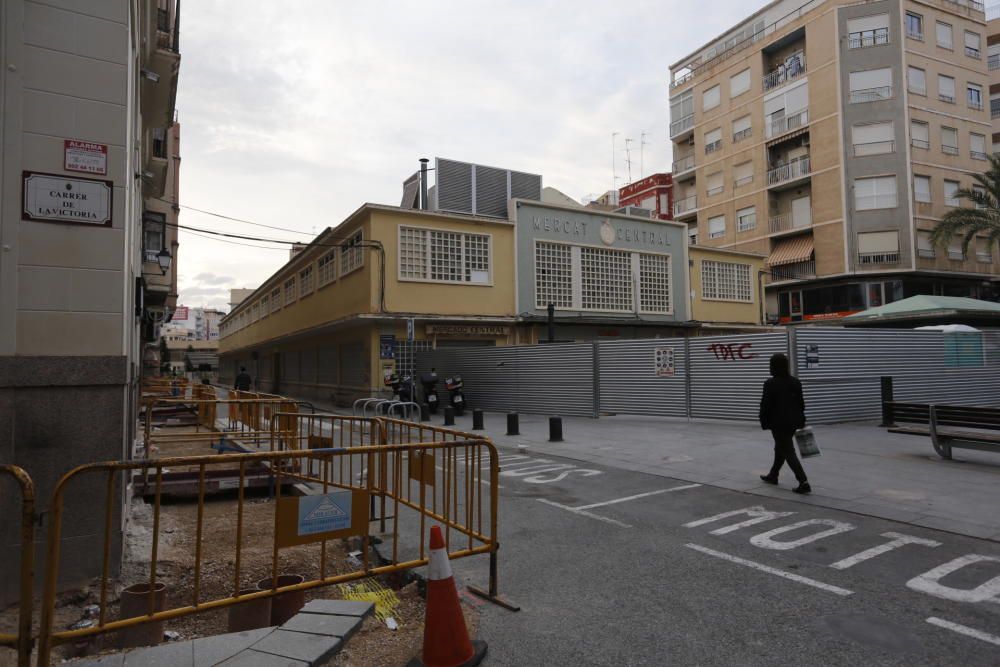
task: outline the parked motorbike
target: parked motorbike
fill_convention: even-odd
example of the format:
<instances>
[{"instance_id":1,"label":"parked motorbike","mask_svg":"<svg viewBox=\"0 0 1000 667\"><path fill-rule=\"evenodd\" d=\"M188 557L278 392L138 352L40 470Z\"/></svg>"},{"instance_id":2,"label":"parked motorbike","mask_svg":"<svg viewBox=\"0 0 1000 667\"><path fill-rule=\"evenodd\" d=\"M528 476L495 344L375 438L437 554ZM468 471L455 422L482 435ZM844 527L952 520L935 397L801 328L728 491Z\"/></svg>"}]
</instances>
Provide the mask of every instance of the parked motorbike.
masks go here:
<instances>
[{"instance_id":1,"label":"parked motorbike","mask_svg":"<svg viewBox=\"0 0 1000 667\"><path fill-rule=\"evenodd\" d=\"M421 374L420 379L424 395L424 399L427 404L431 414L437 413L439 399L437 394L436 385L438 381L438 375L433 371Z\"/></svg>"},{"instance_id":2,"label":"parked motorbike","mask_svg":"<svg viewBox=\"0 0 1000 667\"><path fill-rule=\"evenodd\" d=\"M412 378L408 375L401 377L398 373L394 373L384 380L384 384L391 387L395 399L404 402L412 402L414 395Z\"/></svg>"},{"instance_id":3,"label":"parked motorbike","mask_svg":"<svg viewBox=\"0 0 1000 667\"><path fill-rule=\"evenodd\" d=\"M465 401L463 391L464 384L462 378L458 374L445 379L445 387L449 392L449 404L453 407L455 415L459 416L463 415L465 407Z\"/></svg>"}]
</instances>

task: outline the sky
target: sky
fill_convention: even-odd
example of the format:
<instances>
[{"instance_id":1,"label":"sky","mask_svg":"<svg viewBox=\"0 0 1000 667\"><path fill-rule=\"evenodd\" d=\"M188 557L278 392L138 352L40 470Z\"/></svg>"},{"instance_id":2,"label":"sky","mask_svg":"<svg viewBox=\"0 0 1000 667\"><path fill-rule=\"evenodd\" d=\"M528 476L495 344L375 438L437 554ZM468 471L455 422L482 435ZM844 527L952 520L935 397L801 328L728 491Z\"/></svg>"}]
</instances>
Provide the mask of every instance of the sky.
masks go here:
<instances>
[{"instance_id":1,"label":"sky","mask_svg":"<svg viewBox=\"0 0 1000 667\"><path fill-rule=\"evenodd\" d=\"M180 203L184 207L294 231L267 229L182 207L180 225L265 238L306 241L328 226L335 226L365 202L399 205L403 180L417 170L419 157L441 157L541 174L544 182L579 200L611 189L613 154L620 186L629 181L623 139L633 138L631 180L640 179L639 136L647 134L642 156L643 175L671 169L668 99L669 66L762 5L748 0L601 2L581 1L417 1L351 2L344 0L200 0L182 4L180 43L182 58L177 99L181 141ZM181 229L178 256L179 304L228 309L229 288L258 286L288 259L288 247L250 241L224 242ZM612 151L612 132L618 132L616 152Z\"/></svg>"}]
</instances>

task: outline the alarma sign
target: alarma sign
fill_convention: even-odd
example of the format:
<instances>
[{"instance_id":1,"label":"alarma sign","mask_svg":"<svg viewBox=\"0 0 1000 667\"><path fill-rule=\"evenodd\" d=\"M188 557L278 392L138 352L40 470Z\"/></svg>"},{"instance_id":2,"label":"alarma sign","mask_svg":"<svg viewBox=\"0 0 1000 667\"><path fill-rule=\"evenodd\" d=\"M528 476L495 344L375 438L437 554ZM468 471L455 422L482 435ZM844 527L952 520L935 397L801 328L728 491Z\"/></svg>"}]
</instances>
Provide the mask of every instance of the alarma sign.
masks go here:
<instances>
[{"instance_id":1,"label":"alarma sign","mask_svg":"<svg viewBox=\"0 0 1000 667\"><path fill-rule=\"evenodd\" d=\"M102 175L107 175L107 161L108 145L76 140L66 139L64 143L64 170L73 171Z\"/></svg>"},{"instance_id":2,"label":"alarma sign","mask_svg":"<svg viewBox=\"0 0 1000 667\"><path fill-rule=\"evenodd\" d=\"M56 222L101 226L112 226L113 181L65 177L59 175L24 171L23 176L23 197L22 220Z\"/></svg>"}]
</instances>

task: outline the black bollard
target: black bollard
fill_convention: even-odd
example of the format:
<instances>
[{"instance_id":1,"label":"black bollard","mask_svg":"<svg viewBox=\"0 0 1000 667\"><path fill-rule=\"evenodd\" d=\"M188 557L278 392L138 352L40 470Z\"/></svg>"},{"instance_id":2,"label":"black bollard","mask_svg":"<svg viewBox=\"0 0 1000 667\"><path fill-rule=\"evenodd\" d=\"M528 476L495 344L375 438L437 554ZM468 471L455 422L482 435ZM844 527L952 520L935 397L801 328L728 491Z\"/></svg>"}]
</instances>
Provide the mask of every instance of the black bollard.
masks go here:
<instances>
[{"instance_id":1,"label":"black bollard","mask_svg":"<svg viewBox=\"0 0 1000 667\"><path fill-rule=\"evenodd\" d=\"M561 417L549 417L549 442L559 442L563 441L563 433Z\"/></svg>"},{"instance_id":2,"label":"black bollard","mask_svg":"<svg viewBox=\"0 0 1000 667\"><path fill-rule=\"evenodd\" d=\"M454 415L455 417L455 410L451 405L447 405L444 410L444 426L453 426L455 423Z\"/></svg>"},{"instance_id":3,"label":"black bollard","mask_svg":"<svg viewBox=\"0 0 1000 667\"><path fill-rule=\"evenodd\" d=\"M506 435L511 436L520 435L519 430L519 418L518 413L507 413L507 430Z\"/></svg>"},{"instance_id":4,"label":"black bollard","mask_svg":"<svg viewBox=\"0 0 1000 667\"><path fill-rule=\"evenodd\" d=\"M881 388L881 396L882 420L881 427L894 427L893 400L893 378L890 376L883 376L880 378Z\"/></svg>"},{"instance_id":5,"label":"black bollard","mask_svg":"<svg viewBox=\"0 0 1000 667\"><path fill-rule=\"evenodd\" d=\"M425 422L430 420L430 410L429 406L426 402L420 404L420 421Z\"/></svg>"},{"instance_id":6,"label":"black bollard","mask_svg":"<svg viewBox=\"0 0 1000 667\"><path fill-rule=\"evenodd\" d=\"M482 409L473 409L472 417L473 415L473 421L472 430L484 430L484 417Z\"/></svg>"}]
</instances>

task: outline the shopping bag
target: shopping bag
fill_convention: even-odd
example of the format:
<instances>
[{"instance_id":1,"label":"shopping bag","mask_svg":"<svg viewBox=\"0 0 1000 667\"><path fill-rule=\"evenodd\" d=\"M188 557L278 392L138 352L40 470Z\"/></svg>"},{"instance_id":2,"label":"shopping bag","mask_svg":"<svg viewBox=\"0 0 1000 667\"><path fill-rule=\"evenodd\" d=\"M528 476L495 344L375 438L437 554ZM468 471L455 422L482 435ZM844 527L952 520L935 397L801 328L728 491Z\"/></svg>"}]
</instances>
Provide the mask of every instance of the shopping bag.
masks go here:
<instances>
[{"instance_id":1,"label":"shopping bag","mask_svg":"<svg viewBox=\"0 0 1000 667\"><path fill-rule=\"evenodd\" d=\"M800 457L804 459L821 455L819 447L816 441L815 435L811 428L807 426L795 432L794 437L796 443L799 451Z\"/></svg>"}]
</instances>

